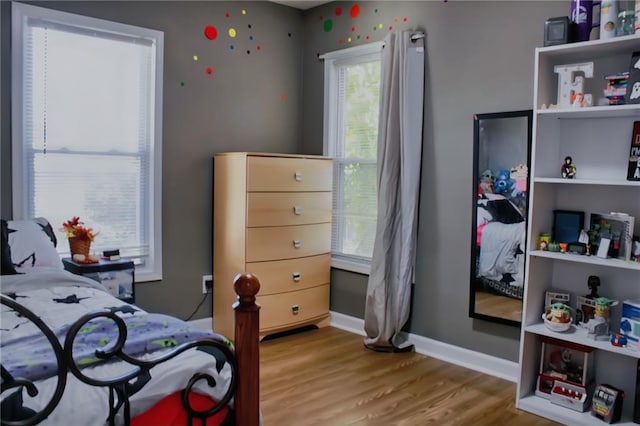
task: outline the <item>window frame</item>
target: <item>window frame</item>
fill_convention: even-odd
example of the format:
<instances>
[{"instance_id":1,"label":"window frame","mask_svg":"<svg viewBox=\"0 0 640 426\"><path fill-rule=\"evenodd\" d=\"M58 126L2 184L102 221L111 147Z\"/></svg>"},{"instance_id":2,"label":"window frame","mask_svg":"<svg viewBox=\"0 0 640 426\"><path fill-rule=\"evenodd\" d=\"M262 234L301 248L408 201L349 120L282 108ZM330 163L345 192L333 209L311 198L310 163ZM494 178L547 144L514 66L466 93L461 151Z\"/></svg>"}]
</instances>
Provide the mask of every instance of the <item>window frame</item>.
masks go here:
<instances>
[{"instance_id":1,"label":"window frame","mask_svg":"<svg viewBox=\"0 0 640 426\"><path fill-rule=\"evenodd\" d=\"M382 49L384 45L381 41L329 52L319 57L324 60L324 89L323 132L323 155L336 158L338 137L340 114L340 110L338 102L339 94L339 75L338 68L343 65L364 63L373 60L382 60ZM371 259L358 256L331 253L331 267L366 275L370 275ZM335 187L337 183L334 179L334 193L341 189Z\"/></svg>"},{"instance_id":2,"label":"window frame","mask_svg":"<svg viewBox=\"0 0 640 426\"><path fill-rule=\"evenodd\" d=\"M25 219L28 211L28 196L26 192L30 186L27 181L29 171L25 164L25 148L23 144L24 128L24 50L23 25L26 18L34 18L86 29L94 29L117 35L122 34L147 40L154 46L152 72L154 81L151 95L154 99L150 104L154 111L149 114L151 140L148 154L149 172L145 178L149 179L146 204L147 208L144 219L148 224L148 232L149 256L132 258L136 264L136 282L153 281L162 281L162 141L164 33L160 31L36 6L12 2L12 106L12 206L14 219Z\"/></svg>"}]
</instances>

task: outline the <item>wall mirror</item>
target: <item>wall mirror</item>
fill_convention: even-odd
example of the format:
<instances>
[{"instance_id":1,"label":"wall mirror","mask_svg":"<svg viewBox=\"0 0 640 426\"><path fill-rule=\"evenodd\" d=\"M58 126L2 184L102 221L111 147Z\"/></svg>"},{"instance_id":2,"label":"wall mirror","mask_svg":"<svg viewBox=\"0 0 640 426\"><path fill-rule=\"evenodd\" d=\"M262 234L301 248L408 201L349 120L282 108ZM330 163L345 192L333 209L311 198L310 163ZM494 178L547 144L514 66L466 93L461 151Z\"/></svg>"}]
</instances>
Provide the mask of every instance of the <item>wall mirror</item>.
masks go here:
<instances>
[{"instance_id":1,"label":"wall mirror","mask_svg":"<svg viewBox=\"0 0 640 426\"><path fill-rule=\"evenodd\" d=\"M532 134L532 110L525 110L474 115L474 163L473 202L470 281L470 300L469 313L470 317L519 326L521 322L527 233L527 219L529 180L529 163Z\"/></svg>"}]
</instances>

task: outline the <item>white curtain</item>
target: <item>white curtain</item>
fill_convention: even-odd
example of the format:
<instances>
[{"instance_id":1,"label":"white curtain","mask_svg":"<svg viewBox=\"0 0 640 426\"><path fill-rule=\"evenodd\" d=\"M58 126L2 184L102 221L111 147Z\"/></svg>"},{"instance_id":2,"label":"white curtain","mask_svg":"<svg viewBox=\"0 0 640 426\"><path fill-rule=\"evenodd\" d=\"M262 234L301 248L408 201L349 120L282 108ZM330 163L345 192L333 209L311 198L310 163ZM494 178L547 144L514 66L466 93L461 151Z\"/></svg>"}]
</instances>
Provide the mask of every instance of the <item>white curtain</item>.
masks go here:
<instances>
[{"instance_id":1,"label":"white curtain","mask_svg":"<svg viewBox=\"0 0 640 426\"><path fill-rule=\"evenodd\" d=\"M411 292L417 232L417 217L421 163L424 85L424 34L407 31L389 33L385 39L382 57L381 102L378 135L378 208L377 225L365 306L365 345L370 349L382 351L405 351L413 349L399 333L409 317Z\"/></svg>"}]
</instances>

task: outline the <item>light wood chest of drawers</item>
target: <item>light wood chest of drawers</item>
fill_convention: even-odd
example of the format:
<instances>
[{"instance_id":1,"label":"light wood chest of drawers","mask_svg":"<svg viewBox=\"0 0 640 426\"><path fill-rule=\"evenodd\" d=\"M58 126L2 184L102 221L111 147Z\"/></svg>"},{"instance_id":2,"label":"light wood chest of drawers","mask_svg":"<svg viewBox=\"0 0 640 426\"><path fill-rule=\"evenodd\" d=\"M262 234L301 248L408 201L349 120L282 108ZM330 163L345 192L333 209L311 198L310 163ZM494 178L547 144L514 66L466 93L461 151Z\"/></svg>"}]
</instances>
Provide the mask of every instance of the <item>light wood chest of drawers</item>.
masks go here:
<instances>
[{"instance_id":1,"label":"light wood chest of drawers","mask_svg":"<svg viewBox=\"0 0 640 426\"><path fill-rule=\"evenodd\" d=\"M215 154L214 159L213 228L213 329L229 338L234 335L233 304L237 298L233 288L233 279L239 272L249 272L260 278L261 286L257 299L260 306L260 337L298 327L314 324L321 327L329 324L329 300L332 188L332 161L329 157L237 152Z\"/></svg>"}]
</instances>

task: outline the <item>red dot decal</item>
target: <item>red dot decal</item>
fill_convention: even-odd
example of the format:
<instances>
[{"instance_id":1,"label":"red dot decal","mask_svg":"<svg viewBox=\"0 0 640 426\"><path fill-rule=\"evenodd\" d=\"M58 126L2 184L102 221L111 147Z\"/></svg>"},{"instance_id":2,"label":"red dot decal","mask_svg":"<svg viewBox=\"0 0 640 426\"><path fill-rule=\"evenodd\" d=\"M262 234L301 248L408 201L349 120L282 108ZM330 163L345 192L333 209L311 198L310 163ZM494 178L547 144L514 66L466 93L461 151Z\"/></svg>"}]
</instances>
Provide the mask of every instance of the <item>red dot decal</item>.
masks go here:
<instances>
[{"instance_id":1,"label":"red dot decal","mask_svg":"<svg viewBox=\"0 0 640 426\"><path fill-rule=\"evenodd\" d=\"M207 26L206 26L204 30L205 37L210 40L212 40L216 39L217 35L217 29L213 26L209 26L211 25Z\"/></svg>"},{"instance_id":2,"label":"red dot decal","mask_svg":"<svg viewBox=\"0 0 640 426\"><path fill-rule=\"evenodd\" d=\"M335 15L337 16L341 16L342 12L342 8L338 7L335 10Z\"/></svg>"},{"instance_id":3,"label":"red dot decal","mask_svg":"<svg viewBox=\"0 0 640 426\"><path fill-rule=\"evenodd\" d=\"M228 18L230 18L230 14L228 11L226 14L225 12L225 17Z\"/></svg>"},{"instance_id":4,"label":"red dot decal","mask_svg":"<svg viewBox=\"0 0 640 426\"><path fill-rule=\"evenodd\" d=\"M351 27L351 32L355 32L356 30L356 28L355 27Z\"/></svg>"},{"instance_id":5,"label":"red dot decal","mask_svg":"<svg viewBox=\"0 0 640 426\"><path fill-rule=\"evenodd\" d=\"M256 50L260 51L262 49L261 46L262 45L257 45L256 48Z\"/></svg>"},{"instance_id":6,"label":"red dot decal","mask_svg":"<svg viewBox=\"0 0 640 426\"><path fill-rule=\"evenodd\" d=\"M210 76L212 76L214 73L214 69L211 67L207 67L205 70L206 74Z\"/></svg>"},{"instance_id":7,"label":"red dot decal","mask_svg":"<svg viewBox=\"0 0 640 426\"><path fill-rule=\"evenodd\" d=\"M350 11L350 15L352 18L356 18L359 16L360 12L360 7L358 4L354 4L351 8Z\"/></svg>"},{"instance_id":8,"label":"red dot decal","mask_svg":"<svg viewBox=\"0 0 640 426\"><path fill-rule=\"evenodd\" d=\"M405 16L403 19L403 22L407 22L408 20L407 16L406 18Z\"/></svg>"}]
</instances>

